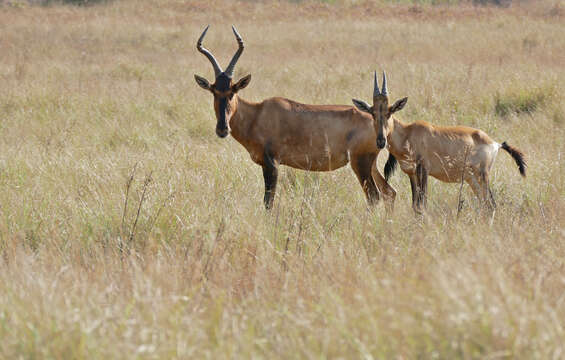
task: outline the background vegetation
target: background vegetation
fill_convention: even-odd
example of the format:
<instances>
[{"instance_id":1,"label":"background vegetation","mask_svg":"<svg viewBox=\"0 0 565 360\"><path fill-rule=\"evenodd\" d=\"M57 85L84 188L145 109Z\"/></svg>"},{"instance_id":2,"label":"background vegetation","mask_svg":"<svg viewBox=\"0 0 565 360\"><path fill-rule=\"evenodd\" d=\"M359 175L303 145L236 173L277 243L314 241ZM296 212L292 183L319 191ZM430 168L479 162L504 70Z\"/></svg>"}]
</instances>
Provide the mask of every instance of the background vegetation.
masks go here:
<instances>
[{"instance_id":1,"label":"background vegetation","mask_svg":"<svg viewBox=\"0 0 565 360\"><path fill-rule=\"evenodd\" d=\"M3 1L0 12L0 358L466 358L560 358L564 356L565 296L565 103L565 21L562 1L515 2L509 7L476 7L468 2L447 6L431 6L421 2L293 1L108 1L94 6L36 6L27 2ZM283 168L274 210L267 214L262 207L263 180L260 169L235 140L217 138L211 96L195 85L194 72L212 80L212 67L194 47L205 24L212 24L205 44L224 66L237 47L228 25L236 24L247 45L236 69L236 78L252 72L252 84L240 94L253 101L280 95L303 102L350 104L351 96L370 100L372 70L387 69L391 97L409 96L408 106L398 115L405 121L425 120L442 125L464 124L484 129L495 139L520 147L529 160L528 177L522 180L510 156L500 153L491 179L499 208L491 225L479 217L473 195L465 188L462 214L456 217L459 187L431 180L428 217L421 223L412 214L408 179L399 172L390 182L399 191L393 217L385 220L383 206L369 212L360 188L349 167L330 173L314 174Z\"/></svg>"}]
</instances>

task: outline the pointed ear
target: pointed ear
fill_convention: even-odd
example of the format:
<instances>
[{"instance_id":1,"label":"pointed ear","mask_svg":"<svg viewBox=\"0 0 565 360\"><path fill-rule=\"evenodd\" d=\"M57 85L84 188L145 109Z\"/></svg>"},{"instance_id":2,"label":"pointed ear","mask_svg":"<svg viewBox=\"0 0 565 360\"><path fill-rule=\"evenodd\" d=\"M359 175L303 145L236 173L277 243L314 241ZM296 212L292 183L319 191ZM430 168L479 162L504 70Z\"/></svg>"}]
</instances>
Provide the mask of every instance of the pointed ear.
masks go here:
<instances>
[{"instance_id":1,"label":"pointed ear","mask_svg":"<svg viewBox=\"0 0 565 360\"><path fill-rule=\"evenodd\" d=\"M355 99L352 99L353 104L360 110L368 113L372 113L372 110L370 105L364 101Z\"/></svg>"},{"instance_id":2,"label":"pointed ear","mask_svg":"<svg viewBox=\"0 0 565 360\"><path fill-rule=\"evenodd\" d=\"M206 90L210 90L210 85L209 83L206 79L195 74L194 76L197 83L200 87Z\"/></svg>"},{"instance_id":3,"label":"pointed ear","mask_svg":"<svg viewBox=\"0 0 565 360\"><path fill-rule=\"evenodd\" d=\"M390 113L392 113L396 112L400 110L406 105L408 98L406 97L396 101L390 108Z\"/></svg>"},{"instance_id":4,"label":"pointed ear","mask_svg":"<svg viewBox=\"0 0 565 360\"><path fill-rule=\"evenodd\" d=\"M251 74L248 75L242 78L236 83L233 85L232 86L232 90L235 92L237 92L242 89L246 87L247 87L250 82L251 78Z\"/></svg>"}]
</instances>

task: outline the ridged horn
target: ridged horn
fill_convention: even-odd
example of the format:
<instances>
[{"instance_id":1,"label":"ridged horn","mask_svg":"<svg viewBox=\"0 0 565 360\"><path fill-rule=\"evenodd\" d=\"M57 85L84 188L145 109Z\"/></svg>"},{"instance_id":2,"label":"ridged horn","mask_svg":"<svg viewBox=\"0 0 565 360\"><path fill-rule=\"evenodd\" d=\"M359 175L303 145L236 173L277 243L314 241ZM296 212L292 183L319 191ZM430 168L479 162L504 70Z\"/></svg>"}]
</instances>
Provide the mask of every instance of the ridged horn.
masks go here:
<instances>
[{"instance_id":1,"label":"ridged horn","mask_svg":"<svg viewBox=\"0 0 565 360\"><path fill-rule=\"evenodd\" d=\"M387 84L386 75L385 71L383 69L383 82L381 94L385 96L388 96Z\"/></svg>"},{"instance_id":2,"label":"ridged horn","mask_svg":"<svg viewBox=\"0 0 565 360\"><path fill-rule=\"evenodd\" d=\"M225 71L225 73L230 79L233 75L233 71L236 64L244 49L244 46L243 41L241 37L234 26L232 24L232 29L237 41L239 46L238 49L234 55L228 66Z\"/></svg>"},{"instance_id":3,"label":"ridged horn","mask_svg":"<svg viewBox=\"0 0 565 360\"><path fill-rule=\"evenodd\" d=\"M215 77L219 77L217 76L222 73L222 70L220 66L214 56L207 49L202 47L202 42L208 30L210 25L208 25L204 30L197 42L197 47L198 51L205 55L211 63L214 69L215 75Z\"/></svg>"},{"instance_id":4,"label":"ridged horn","mask_svg":"<svg viewBox=\"0 0 565 360\"><path fill-rule=\"evenodd\" d=\"M373 97L377 97L375 96L380 95L378 81L377 75L375 70L374 75L374 86Z\"/></svg>"}]
</instances>

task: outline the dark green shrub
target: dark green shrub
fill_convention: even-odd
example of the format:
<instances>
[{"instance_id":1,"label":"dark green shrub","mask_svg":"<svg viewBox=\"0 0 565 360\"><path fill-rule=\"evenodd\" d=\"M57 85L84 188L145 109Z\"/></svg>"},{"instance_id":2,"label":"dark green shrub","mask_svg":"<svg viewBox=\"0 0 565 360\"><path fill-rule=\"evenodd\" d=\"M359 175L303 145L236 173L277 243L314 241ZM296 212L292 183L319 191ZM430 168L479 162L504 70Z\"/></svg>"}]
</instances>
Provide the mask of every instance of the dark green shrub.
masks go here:
<instances>
[{"instance_id":1,"label":"dark green shrub","mask_svg":"<svg viewBox=\"0 0 565 360\"><path fill-rule=\"evenodd\" d=\"M473 0L473 4L476 5L480 5L484 6L487 5L491 5L503 7L507 7L511 5L512 1L513 0Z\"/></svg>"},{"instance_id":2,"label":"dark green shrub","mask_svg":"<svg viewBox=\"0 0 565 360\"><path fill-rule=\"evenodd\" d=\"M494 111L498 116L505 117L513 113L516 114L520 114L524 113L531 114L547 103L550 98L554 96L555 90L553 87L547 87L545 88L537 88L502 94L497 93L495 96L495 100Z\"/></svg>"}]
</instances>

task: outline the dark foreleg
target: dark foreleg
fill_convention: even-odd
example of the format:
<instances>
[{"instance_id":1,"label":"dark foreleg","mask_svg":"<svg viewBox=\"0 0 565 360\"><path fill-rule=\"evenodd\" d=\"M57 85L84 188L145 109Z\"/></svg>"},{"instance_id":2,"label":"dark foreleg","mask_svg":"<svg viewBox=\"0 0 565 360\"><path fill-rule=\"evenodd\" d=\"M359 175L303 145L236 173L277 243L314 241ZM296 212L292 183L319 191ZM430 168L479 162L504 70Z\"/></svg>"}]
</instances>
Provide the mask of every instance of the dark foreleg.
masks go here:
<instances>
[{"instance_id":1,"label":"dark foreleg","mask_svg":"<svg viewBox=\"0 0 565 360\"><path fill-rule=\"evenodd\" d=\"M351 164L352 168L356 175L362 187L367 199L369 205L371 206L378 202L380 195L379 191L372 176L372 167L374 163L376 158L376 154L367 154L363 155L357 156L351 158Z\"/></svg>"}]
</instances>

